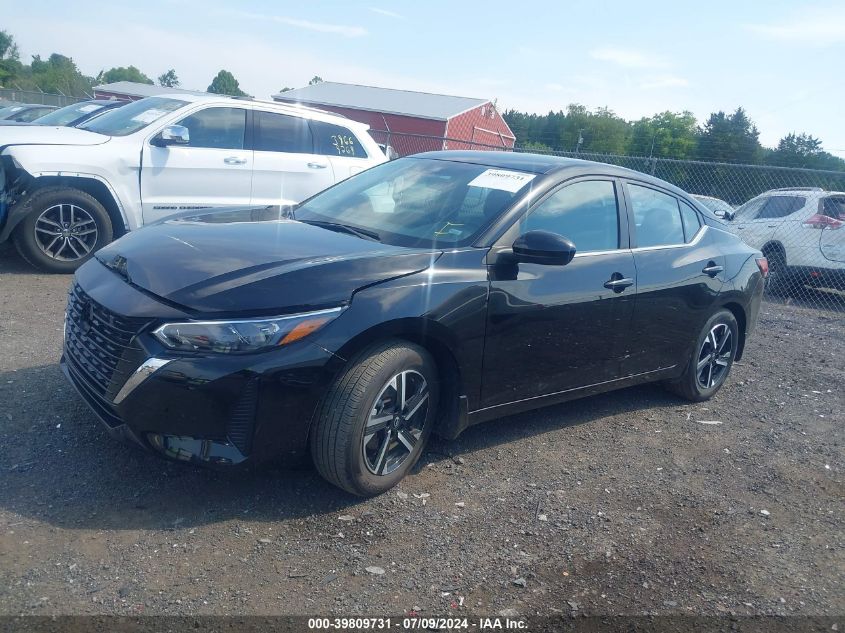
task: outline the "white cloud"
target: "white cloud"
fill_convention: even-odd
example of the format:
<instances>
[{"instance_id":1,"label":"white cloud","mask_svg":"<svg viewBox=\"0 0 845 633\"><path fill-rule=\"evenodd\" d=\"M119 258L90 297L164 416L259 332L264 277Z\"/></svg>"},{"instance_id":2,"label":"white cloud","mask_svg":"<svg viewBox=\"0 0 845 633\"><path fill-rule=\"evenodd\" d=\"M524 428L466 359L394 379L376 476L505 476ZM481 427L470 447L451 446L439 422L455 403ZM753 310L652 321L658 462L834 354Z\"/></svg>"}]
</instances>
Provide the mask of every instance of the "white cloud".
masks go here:
<instances>
[{"instance_id":1,"label":"white cloud","mask_svg":"<svg viewBox=\"0 0 845 633\"><path fill-rule=\"evenodd\" d=\"M659 76L651 77L641 83L639 87L644 90L668 88L685 87L689 85L689 81L686 79L681 77L670 75L663 75Z\"/></svg>"},{"instance_id":2,"label":"white cloud","mask_svg":"<svg viewBox=\"0 0 845 633\"><path fill-rule=\"evenodd\" d=\"M367 30L361 26L324 23L275 15L261 14L237 11L231 13L236 17L265 21L270 21L301 29L325 33L329 33L341 35L347 37L360 37L368 34Z\"/></svg>"},{"instance_id":3,"label":"white cloud","mask_svg":"<svg viewBox=\"0 0 845 633\"><path fill-rule=\"evenodd\" d=\"M819 10L788 20L775 23L745 25L748 30L763 38L775 41L798 43L808 45L823 46L845 42L845 8L839 7L826 10Z\"/></svg>"},{"instance_id":4,"label":"white cloud","mask_svg":"<svg viewBox=\"0 0 845 633\"><path fill-rule=\"evenodd\" d=\"M543 86L546 90L554 92L560 92L564 90L564 86L558 83L548 83Z\"/></svg>"},{"instance_id":5,"label":"white cloud","mask_svg":"<svg viewBox=\"0 0 845 633\"><path fill-rule=\"evenodd\" d=\"M663 68L669 65L667 61L660 57L646 52L629 49L625 49L608 47L596 49L590 52L591 57L598 60L610 62L626 68Z\"/></svg>"},{"instance_id":6,"label":"white cloud","mask_svg":"<svg viewBox=\"0 0 845 633\"><path fill-rule=\"evenodd\" d=\"M402 15L392 11L380 8L374 7L369 7L369 10L374 13L397 19L403 19L401 20L407 19Z\"/></svg>"}]
</instances>

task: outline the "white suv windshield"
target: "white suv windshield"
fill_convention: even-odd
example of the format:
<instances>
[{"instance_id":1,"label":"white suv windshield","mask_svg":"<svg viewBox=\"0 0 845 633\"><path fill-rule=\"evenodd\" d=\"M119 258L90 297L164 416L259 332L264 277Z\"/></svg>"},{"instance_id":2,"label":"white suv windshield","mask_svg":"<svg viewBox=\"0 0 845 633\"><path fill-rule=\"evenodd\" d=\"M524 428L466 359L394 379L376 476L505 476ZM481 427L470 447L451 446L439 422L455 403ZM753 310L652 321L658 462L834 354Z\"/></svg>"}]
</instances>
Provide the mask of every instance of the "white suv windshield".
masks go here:
<instances>
[{"instance_id":1,"label":"white suv windshield","mask_svg":"<svg viewBox=\"0 0 845 633\"><path fill-rule=\"evenodd\" d=\"M168 114L186 105L187 101L161 97L149 97L113 110L91 120L79 126L83 129L110 136L125 136L140 130Z\"/></svg>"}]
</instances>

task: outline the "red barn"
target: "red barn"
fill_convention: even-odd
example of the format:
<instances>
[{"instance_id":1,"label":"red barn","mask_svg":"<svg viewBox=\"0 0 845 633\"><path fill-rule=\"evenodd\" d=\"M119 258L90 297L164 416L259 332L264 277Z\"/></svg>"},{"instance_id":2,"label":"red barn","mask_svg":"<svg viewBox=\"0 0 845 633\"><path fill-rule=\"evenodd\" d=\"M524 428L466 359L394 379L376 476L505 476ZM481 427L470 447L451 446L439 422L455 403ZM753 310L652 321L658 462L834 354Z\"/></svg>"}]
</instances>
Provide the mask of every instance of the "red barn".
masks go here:
<instances>
[{"instance_id":1,"label":"red barn","mask_svg":"<svg viewBox=\"0 0 845 633\"><path fill-rule=\"evenodd\" d=\"M331 82L321 82L305 87L273 95L273 99L280 102L298 103L334 112L369 125L371 134L377 142L389 144L401 155L425 151L447 149L480 149L513 148L515 137L493 103L489 100Z\"/></svg>"}]
</instances>

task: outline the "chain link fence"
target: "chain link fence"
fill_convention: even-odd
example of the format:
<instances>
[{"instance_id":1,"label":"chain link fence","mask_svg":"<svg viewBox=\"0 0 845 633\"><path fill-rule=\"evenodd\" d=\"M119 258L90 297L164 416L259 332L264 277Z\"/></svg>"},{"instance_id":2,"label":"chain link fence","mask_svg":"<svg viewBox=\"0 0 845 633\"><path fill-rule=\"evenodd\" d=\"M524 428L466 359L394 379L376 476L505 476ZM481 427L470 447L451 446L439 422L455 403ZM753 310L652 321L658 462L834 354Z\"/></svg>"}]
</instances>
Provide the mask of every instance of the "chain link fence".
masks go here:
<instances>
[{"instance_id":1,"label":"chain link fence","mask_svg":"<svg viewBox=\"0 0 845 633\"><path fill-rule=\"evenodd\" d=\"M13 88L0 88L0 101L9 101L23 103L47 105L62 107L76 103L84 99L83 98L59 94L46 93L38 91L28 90L21 90Z\"/></svg>"},{"instance_id":2,"label":"chain link fence","mask_svg":"<svg viewBox=\"0 0 845 633\"><path fill-rule=\"evenodd\" d=\"M663 179L698 197L699 201L725 220L726 228L766 255L770 264L770 276L765 296L768 301L800 304L811 307L845 312L845 172L646 157L535 150L530 148L512 148L470 142L459 139L371 130L371 134L378 143L391 146L401 156L428 151L471 148L488 151L530 151L618 165Z\"/></svg>"}]
</instances>

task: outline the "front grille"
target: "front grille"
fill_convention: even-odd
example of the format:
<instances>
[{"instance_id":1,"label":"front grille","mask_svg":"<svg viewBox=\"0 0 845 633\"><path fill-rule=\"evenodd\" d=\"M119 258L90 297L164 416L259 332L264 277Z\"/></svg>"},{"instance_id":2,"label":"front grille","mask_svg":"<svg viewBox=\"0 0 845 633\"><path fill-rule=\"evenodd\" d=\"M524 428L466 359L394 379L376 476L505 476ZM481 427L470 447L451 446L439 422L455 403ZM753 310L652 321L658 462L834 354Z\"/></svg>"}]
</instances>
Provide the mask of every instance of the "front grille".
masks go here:
<instances>
[{"instance_id":1,"label":"front grille","mask_svg":"<svg viewBox=\"0 0 845 633\"><path fill-rule=\"evenodd\" d=\"M82 379L93 394L110 402L114 395L143 360L142 350L133 341L135 334L147 323L147 319L132 318L120 316L97 303L80 288L78 284L74 284L69 294L66 318L65 343L66 356L73 370Z\"/></svg>"}]
</instances>

